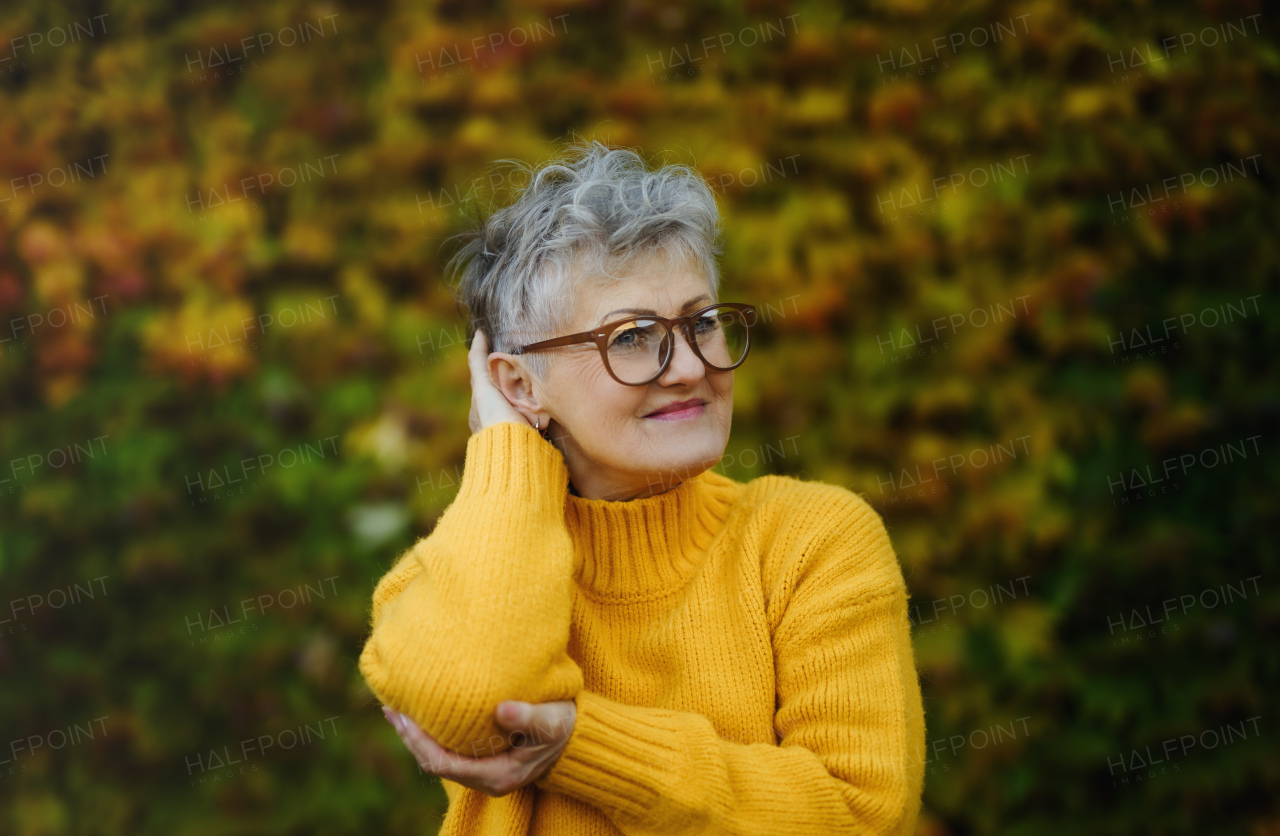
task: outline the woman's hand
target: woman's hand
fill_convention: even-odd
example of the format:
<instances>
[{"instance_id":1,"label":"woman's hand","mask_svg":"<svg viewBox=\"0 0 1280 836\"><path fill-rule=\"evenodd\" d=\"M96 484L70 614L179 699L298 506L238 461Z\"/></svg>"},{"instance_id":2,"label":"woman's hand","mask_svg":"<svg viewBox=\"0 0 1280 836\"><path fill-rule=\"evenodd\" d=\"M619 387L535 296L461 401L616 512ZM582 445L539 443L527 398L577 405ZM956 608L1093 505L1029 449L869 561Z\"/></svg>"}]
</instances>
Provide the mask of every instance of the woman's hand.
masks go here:
<instances>
[{"instance_id":1,"label":"woman's hand","mask_svg":"<svg viewBox=\"0 0 1280 836\"><path fill-rule=\"evenodd\" d=\"M490 354L486 336L482 330L477 329L467 357L471 373L472 396L469 425L473 434L495 423L510 422L529 424L528 420L514 408L490 377L488 358Z\"/></svg>"},{"instance_id":2,"label":"woman's hand","mask_svg":"<svg viewBox=\"0 0 1280 836\"><path fill-rule=\"evenodd\" d=\"M383 711L423 770L494 797L504 796L537 780L551 770L569 740L576 718L576 704L571 700L536 704L514 701L501 702L494 714L499 726L507 730L511 748L498 754L484 757L470 757L444 749L409 718L384 705Z\"/></svg>"}]
</instances>

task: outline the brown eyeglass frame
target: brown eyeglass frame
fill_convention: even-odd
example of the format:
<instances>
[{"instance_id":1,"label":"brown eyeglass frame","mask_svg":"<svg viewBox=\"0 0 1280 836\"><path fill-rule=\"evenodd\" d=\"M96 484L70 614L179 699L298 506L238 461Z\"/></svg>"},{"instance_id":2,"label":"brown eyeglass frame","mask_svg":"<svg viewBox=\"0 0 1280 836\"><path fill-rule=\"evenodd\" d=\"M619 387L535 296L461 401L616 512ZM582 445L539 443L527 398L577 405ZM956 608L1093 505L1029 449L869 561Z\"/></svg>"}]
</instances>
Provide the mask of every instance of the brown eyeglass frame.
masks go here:
<instances>
[{"instance_id":1,"label":"brown eyeglass frame","mask_svg":"<svg viewBox=\"0 0 1280 836\"><path fill-rule=\"evenodd\" d=\"M634 386L648 385L662 376L667 370L674 355L674 329L678 326L683 326L684 337L695 355L710 369L717 371L729 371L741 365L749 354L751 342L751 329L756 319L756 309L754 305L739 303L714 303L686 316L669 318L648 314L640 314L603 324L599 328L516 347L510 353L517 355L539 350L594 341L599 351L606 370L614 380L623 385ZM650 379L637 383L631 383L621 380L613 371L607 359L608 338L618 327L637 320L648 320L662 323L667 331L668 342L671 347L664 358L658 372ZM722 368L713 365L703 356L690 330L697 318L710 311L720 308L733 308L742 314L746 329L745 347L741 358L731 366Z\"/></svg>"}]
</instances>

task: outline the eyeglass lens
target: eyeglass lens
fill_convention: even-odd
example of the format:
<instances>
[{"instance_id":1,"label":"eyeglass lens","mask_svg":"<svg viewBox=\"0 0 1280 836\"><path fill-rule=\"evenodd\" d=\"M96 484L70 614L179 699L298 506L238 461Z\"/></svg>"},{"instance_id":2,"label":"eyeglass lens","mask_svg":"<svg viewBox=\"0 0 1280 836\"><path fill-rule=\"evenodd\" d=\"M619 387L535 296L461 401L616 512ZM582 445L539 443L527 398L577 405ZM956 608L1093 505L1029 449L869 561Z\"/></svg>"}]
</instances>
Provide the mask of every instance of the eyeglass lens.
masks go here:
<instances>
[{"instance_id":1,"label":"eyeglass lens","mask_svg":"<svg viewBox=\"0 0 1280 836\"><path fill-rule=\"evenodd\" d=\"M650 380L658 374L664 361L673 348L663 322L643 317L637 317L623 324L611 333L607 347L607 356L610 368L622 382L639 384ZM742 359L747 347L747 323L740 311L733 308L716 308L704 312L696 321L695 338L700 351L708 364L716 369L728 369Z\"/></svg>"}]
</instances>

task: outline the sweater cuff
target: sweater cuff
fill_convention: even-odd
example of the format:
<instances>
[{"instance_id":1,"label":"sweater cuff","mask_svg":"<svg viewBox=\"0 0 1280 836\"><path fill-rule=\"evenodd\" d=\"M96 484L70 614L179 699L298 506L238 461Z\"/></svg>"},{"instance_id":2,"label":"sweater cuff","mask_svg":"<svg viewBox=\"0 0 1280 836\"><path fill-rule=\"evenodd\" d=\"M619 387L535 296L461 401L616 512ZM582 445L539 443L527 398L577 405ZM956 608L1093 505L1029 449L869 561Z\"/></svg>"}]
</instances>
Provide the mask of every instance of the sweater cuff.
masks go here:
<instances>
[{"instance_id":1,"label":"sweater cuff","mask_svg":"<svg viewBox=\"0 0 1280 836\"><path fill-rule=\"evenodd\" d=\"M567 467L560 451L526 423L506 421L493 424L472 435L467 442L463 475L456 500L501 497L504 503L526 503L551 502L563 508L569 479Z\"/></svg>"},{"instance_id":2,"label":"sweater cuff","mask_svg":"<svg viewBox=\"0 0 1280 836\"><path fill-rule=\"evenodd\" d=\"M606 810L614 810L637 821L660 802L660 787L671 782L683 783L681 771L687 763L676 713L650 709L641 714L627 711L628 706L583 689L575 698L577 712L570 738L554 767L534 784L539 789L561 793Z\"/></svg>"}]
</instances>

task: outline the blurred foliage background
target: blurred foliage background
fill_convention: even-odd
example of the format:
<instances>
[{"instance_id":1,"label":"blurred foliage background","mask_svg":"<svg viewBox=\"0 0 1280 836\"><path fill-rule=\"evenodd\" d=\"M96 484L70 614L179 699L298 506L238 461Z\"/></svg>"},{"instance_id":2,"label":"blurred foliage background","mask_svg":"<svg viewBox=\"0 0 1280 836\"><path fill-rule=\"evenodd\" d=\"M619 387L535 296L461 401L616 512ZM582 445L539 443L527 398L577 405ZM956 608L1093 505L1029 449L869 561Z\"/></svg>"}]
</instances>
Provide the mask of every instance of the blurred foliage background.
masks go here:
<instances>
[{"instance_id":1,"label":"blurred foliage background","mask_svg":"<svg viewBox=\"0 0 1280 836\"><path fill-rule=\"evenodd\" d=\"M910 585L930 744L921 834L1278 833L1275 691L1280 679L1277 547L1264 522L1277 504L1277 11L1259 2L800 2L227 3L9 2L0 13L0 833L435 833L446 801L388 728L356 670L373 583L452 500L468 434L464 325L441 281L442 243L515 184L489 166L500 157L540 162L577 136L696 166L716 184L728 234L722 298L757 303L768 320L737 380L736 422L722 471L741 480L778 472L849 486L883 513Z\"/></svg>"}]
</instances>

